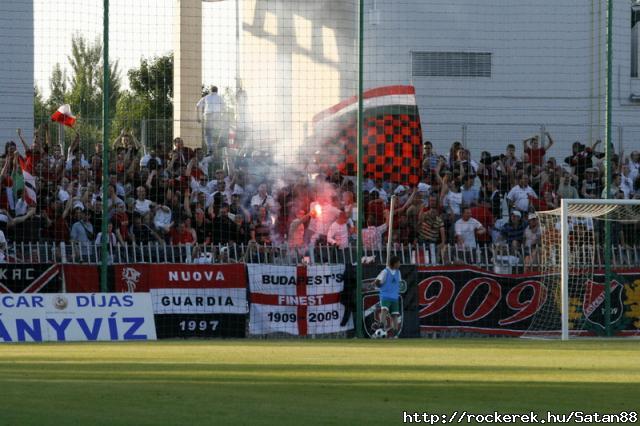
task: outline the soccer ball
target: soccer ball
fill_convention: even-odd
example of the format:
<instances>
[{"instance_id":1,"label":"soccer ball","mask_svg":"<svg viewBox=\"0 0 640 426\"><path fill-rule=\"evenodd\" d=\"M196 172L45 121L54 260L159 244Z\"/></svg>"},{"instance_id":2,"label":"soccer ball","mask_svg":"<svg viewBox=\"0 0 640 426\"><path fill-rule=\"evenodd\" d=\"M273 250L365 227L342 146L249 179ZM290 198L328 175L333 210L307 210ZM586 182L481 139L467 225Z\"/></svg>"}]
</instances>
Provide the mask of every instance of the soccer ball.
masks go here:
<instances>
[{"instance_id":1,"label":"soccer ball","mask_svg":"<svg viewBox=\"0 0 640 426\"><path fill-rule=\"evenodd\" d=\"M387 333L383 328L379 328L374 332L372 337L375 339L383 339L387 337Z\"/></svg>"}]
</instances>

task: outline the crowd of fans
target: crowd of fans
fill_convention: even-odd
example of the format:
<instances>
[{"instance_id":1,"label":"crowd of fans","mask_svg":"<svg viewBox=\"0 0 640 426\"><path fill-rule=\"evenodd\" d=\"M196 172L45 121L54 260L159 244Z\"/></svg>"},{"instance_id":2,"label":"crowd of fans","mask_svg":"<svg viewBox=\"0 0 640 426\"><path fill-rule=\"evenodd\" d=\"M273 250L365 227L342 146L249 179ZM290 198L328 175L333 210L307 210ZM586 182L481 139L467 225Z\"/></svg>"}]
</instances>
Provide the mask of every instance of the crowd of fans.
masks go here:
<instances>
[{"instance_id":1,"label":"crowd of fans","mask_svg":"<svg viewBox=\"0 0 640 426\"><path fill-rule=\"evenodd\" d=\"M46 124L37 130L31 145L18 133L21 151L13 140L6 143L0 169L0 244L11 242L73 242L87 245L100 242L103 217L107 221L108 241L113 245L157 243L170 245L189 244L205 252L209 244L232 244L285 245L303 255L321 244L345 248L354 243L357 213L355 180L317 164L278 174L276 178L252 175L246 167L230 167L231 171L213 168L220 161L202 149L188 149L179 137L167 151L142 146L130 132L123 130L113 143L110 156L107 199L102 199L102 147L99 143L89 153L82 150L79 135L65 152L50 140ZM454 142L447 153L437 153L429 140L423 144L423 178L415 188L372 179L365 180L363 239L365 250L379 250L384 246L389 222L390 195L397 195L392 237L396 244L423 244L438 248L438 261L449 262L445 245L461 250L470 250L491 244L526 250L529 257L534 256L541 234L537 212L559 207L561 198L604 198L603 157L599 141L590 146L575 141L570 157L558 160L552 154L553 138L547 133L543 141L533 137L523 141L521 146L508 145L503 153L483 152L476 162L461 143ZM610 190L613 198L640 198L640 151L629 154L615 153L612 160L613 178ZM620 244L633 244L635 236L620 232L614 241ZM23 169L33 175L33 182L26 178ZM106 203L109 214L104 216L102 206ZM36 199L28 191L32 184Z\"/></svg>"}]
</instances>

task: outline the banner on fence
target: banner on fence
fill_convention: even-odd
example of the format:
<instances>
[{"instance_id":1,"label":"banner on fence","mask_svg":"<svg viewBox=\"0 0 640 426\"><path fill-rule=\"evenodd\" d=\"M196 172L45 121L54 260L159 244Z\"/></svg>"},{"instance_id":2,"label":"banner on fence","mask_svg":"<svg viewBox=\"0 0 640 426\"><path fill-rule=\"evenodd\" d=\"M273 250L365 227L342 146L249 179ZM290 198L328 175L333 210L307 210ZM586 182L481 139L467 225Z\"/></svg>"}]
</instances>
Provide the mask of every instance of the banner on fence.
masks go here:
<instances>
[{"instance_id":1,"label":"banner on fence","mask_svg":"<svg viewBox=\"0 0 640 426\"><path fill-rule=\"evenodd\" d=\"M547 303L558 303L544 284L542 276L533 274L511 275L500 275L468 266L424 268L418 272L418 315L422 332L446 331L470 332L486 334L519 336L528 330L534 315ZM622 334L637 333L640 328L640 272L626 272L618 274L612 284L612 323L616 331ZM585 283L584 300L573 300L571 309L584 315L583 333L600 333L604 331L604 319L603 310L604 276L597 274Z\"/></svg>"},{"instance_id":2,"label":"banner on fence","mask_svg":"<svg viewBox=\"0 0 640 426\"><path fill-rule=\"evenodd\" d=\"M122 292L150 292L153 304L153 310L156 317L157 334L159 338L184 337L244 337L248 310L246 291L246 270L244 264L210 265L162 264L149 265L141 264L114 265L115 290Z\"/></svg>"},{"instance_id":3,"label":"banner on fence","mask_svg":"<svg viewBox=\"0 0 640 426\"><path fill-rule=\"evenodd\" d=\"M156 340L156 333L151 303L150 294L92 293L49 293L45 294L0 294L0 342L79 341L111 341Z\"/></svg>"},{"instance_id":4,"label":"banner on fence","mask_svg":"<svg viewBox=\"0 0 640 426\"><path fill-rule=\"evenodd\" d=\"M417 319L416 267L412 266L401 266L400 271L402 278L401 288L399 300L400 312L400 330L399 337L404 338L410 338L419 337L419 329ZM363 312L363 328L365 335L371 337L376 329L382 326L386 329L390 329L391 321L389 317L386 324L381 324L381 309L379 297L379 290L374 284L375 279L382 270L382 266L365 265L363 269L362 300ZM390 331L389 335L392 336L394 332ZM356 271L352 271L354 275Z\"/></svg>"},{"instance_id":5,"label":"banner on fence","mask_svg":"<svg viewBox=\"0 0 640 426\"><path fill-rule=\"evenodd\" d=\"M7 293L56 293L61 291L60 265L38 264L2 264L0 267L0 294Z\"/></svg>"},{"instance_id":6,"label":"banner on fence","mask_svg":"<svg viewBox=\"0 0 640 426\"><path fill-rule=\"evenodd\" d=\"M250 314L249 333L255 335L278 333L305 336L340 332L353 329L353 322L350 316L345 319L345 307L341 300L345 285L345 265L299 266L283 266L248 264L250 296Z\"/></svg>"},{"instance_id":7,"label":"banner on fence","mask_svg":"<svg viewBox=\"0 0 640 426\"><path fill-rule=\"evenodd\" d=\"M99 266L93 265L64 264L62 267L66 292L85 293L89 293L100 292L100 275ZM113 291L112 282L112 275L109 273L109 291Z\"/></svg>"}]
</instances>

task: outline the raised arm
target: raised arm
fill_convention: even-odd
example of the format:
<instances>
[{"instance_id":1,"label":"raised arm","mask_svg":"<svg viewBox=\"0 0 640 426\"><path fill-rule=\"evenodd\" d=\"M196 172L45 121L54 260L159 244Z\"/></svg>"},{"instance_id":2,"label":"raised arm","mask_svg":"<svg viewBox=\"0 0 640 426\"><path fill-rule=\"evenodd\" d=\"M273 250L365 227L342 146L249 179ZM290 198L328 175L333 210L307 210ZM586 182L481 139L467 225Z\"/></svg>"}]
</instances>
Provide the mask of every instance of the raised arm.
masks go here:
<instances>
[{"instance_id":1,"label":"raised arm","mask_svg":"<svg viewBox=\"0 0 640 426\"><path fill-rule=\"evenodd\" d=\"M417 191L417 187L416 187L411 194L407 200L403 205L402 207L396 209L396 212L399 213L403 213L412 203L414 198L415 198Z\"/></svg>"},{"instance_id":2,"label":"raised arm","mask_svg":"<svg viewBox=\"0 0 640 426\"><path fill-rule=\"evenodd\" d=\"M545 146L544 147L545 151L547 151L553 146L554 142L554 141L549 132L545 132L545 134L548 140L548 144Z\"/></svg>"},{"instance_id":3,"label":"raised arm","mask_svg":"<svg viewBox=\"0 0 640 426\"><path fill-rule=\"evenodd\" d=\"M21 143L24 148L25 152L29 149L29 148L23 136L23 133L21 128L18 128L17 130L17 134Z\"/></svg>"},{"instance_id":4,"label":"raised arm","mask_svg":"<svg viewBox=\"0 0 640 426\"><path fill-rule=\"evenodd\" d=\"M185 213L187 217L191 218L193 217L190 204L190 189L187 187L184 192L183 206Z\"/></svg>"}]
</instances>

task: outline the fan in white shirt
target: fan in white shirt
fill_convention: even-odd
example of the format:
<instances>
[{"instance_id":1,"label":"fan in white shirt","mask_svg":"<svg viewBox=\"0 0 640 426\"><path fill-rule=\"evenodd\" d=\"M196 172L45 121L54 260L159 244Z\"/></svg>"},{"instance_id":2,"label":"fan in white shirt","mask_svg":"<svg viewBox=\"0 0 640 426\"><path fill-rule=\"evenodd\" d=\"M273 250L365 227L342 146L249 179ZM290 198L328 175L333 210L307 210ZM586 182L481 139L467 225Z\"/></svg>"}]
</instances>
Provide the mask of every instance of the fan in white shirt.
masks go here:
<instances>
[{"instance_id":1,"label":"fan in white shirt","mask_svg":"<svg viewBox=\"0 0 640 426\"><path fill-rule=\"evenodd\" d=\"M348 218L345 212L340 212L335 222L331 224L327 233L327 242L330 244L335 245L339 248L343 249L348 247L349 243L349 226L347 222Z\"/></svg>"},{"instance_id":2,"label":"fan in white shirt","mask_svg":"<svg viewBox=\"0 0 640 426\"><path fill-rule=\"evenodd\" d=\"M460 246L466 248L475 248L477 244L476 241L476 236L487 232L480 222L471 216L471 211L468 207L463 210L462 216L455 224L456 243Z\"/></svg>"},{"instance_id":3,"label":"fan in white shirt","mask_svg":"<svg viewBox=\"0 0 640 426\"><path fill-rule=\"evenodd\" d=\"M276 208L276 204L274 199L267 192L267 188L266 184L261 184L258 188L258 193L252 197L251 201L251 205L252 209L256 210L261 207L266 207L270 211L274 211Z\"/></svg>"},{"instance_id":4,"label":"fan in white shirt","mask_svg":"<svg viewBox=\"0 0 640 426\"><path fill-rule=\"evenodd\" d=\"M136 190L137 197L134 203L134 212L135 212L143 216L148 216L151 212L151 210L155 204L150 200L146 199L146 188L143 186L139 186Z\"/></svg>"},{"instance_id":5,"label":"fan in white shirt","mask_svg":"<svg viewBox=\"0 0 640 426\"><path fill-rule=\"evenodd\" d=\"M527 212L529 209L529 197L538 198L537 194L535 192L528 184L528 176L522 175L519 179L518 185L514 186L509 192L506 197L509 202L518 210L522 212Z\"/></svg>"}]
</instances>

